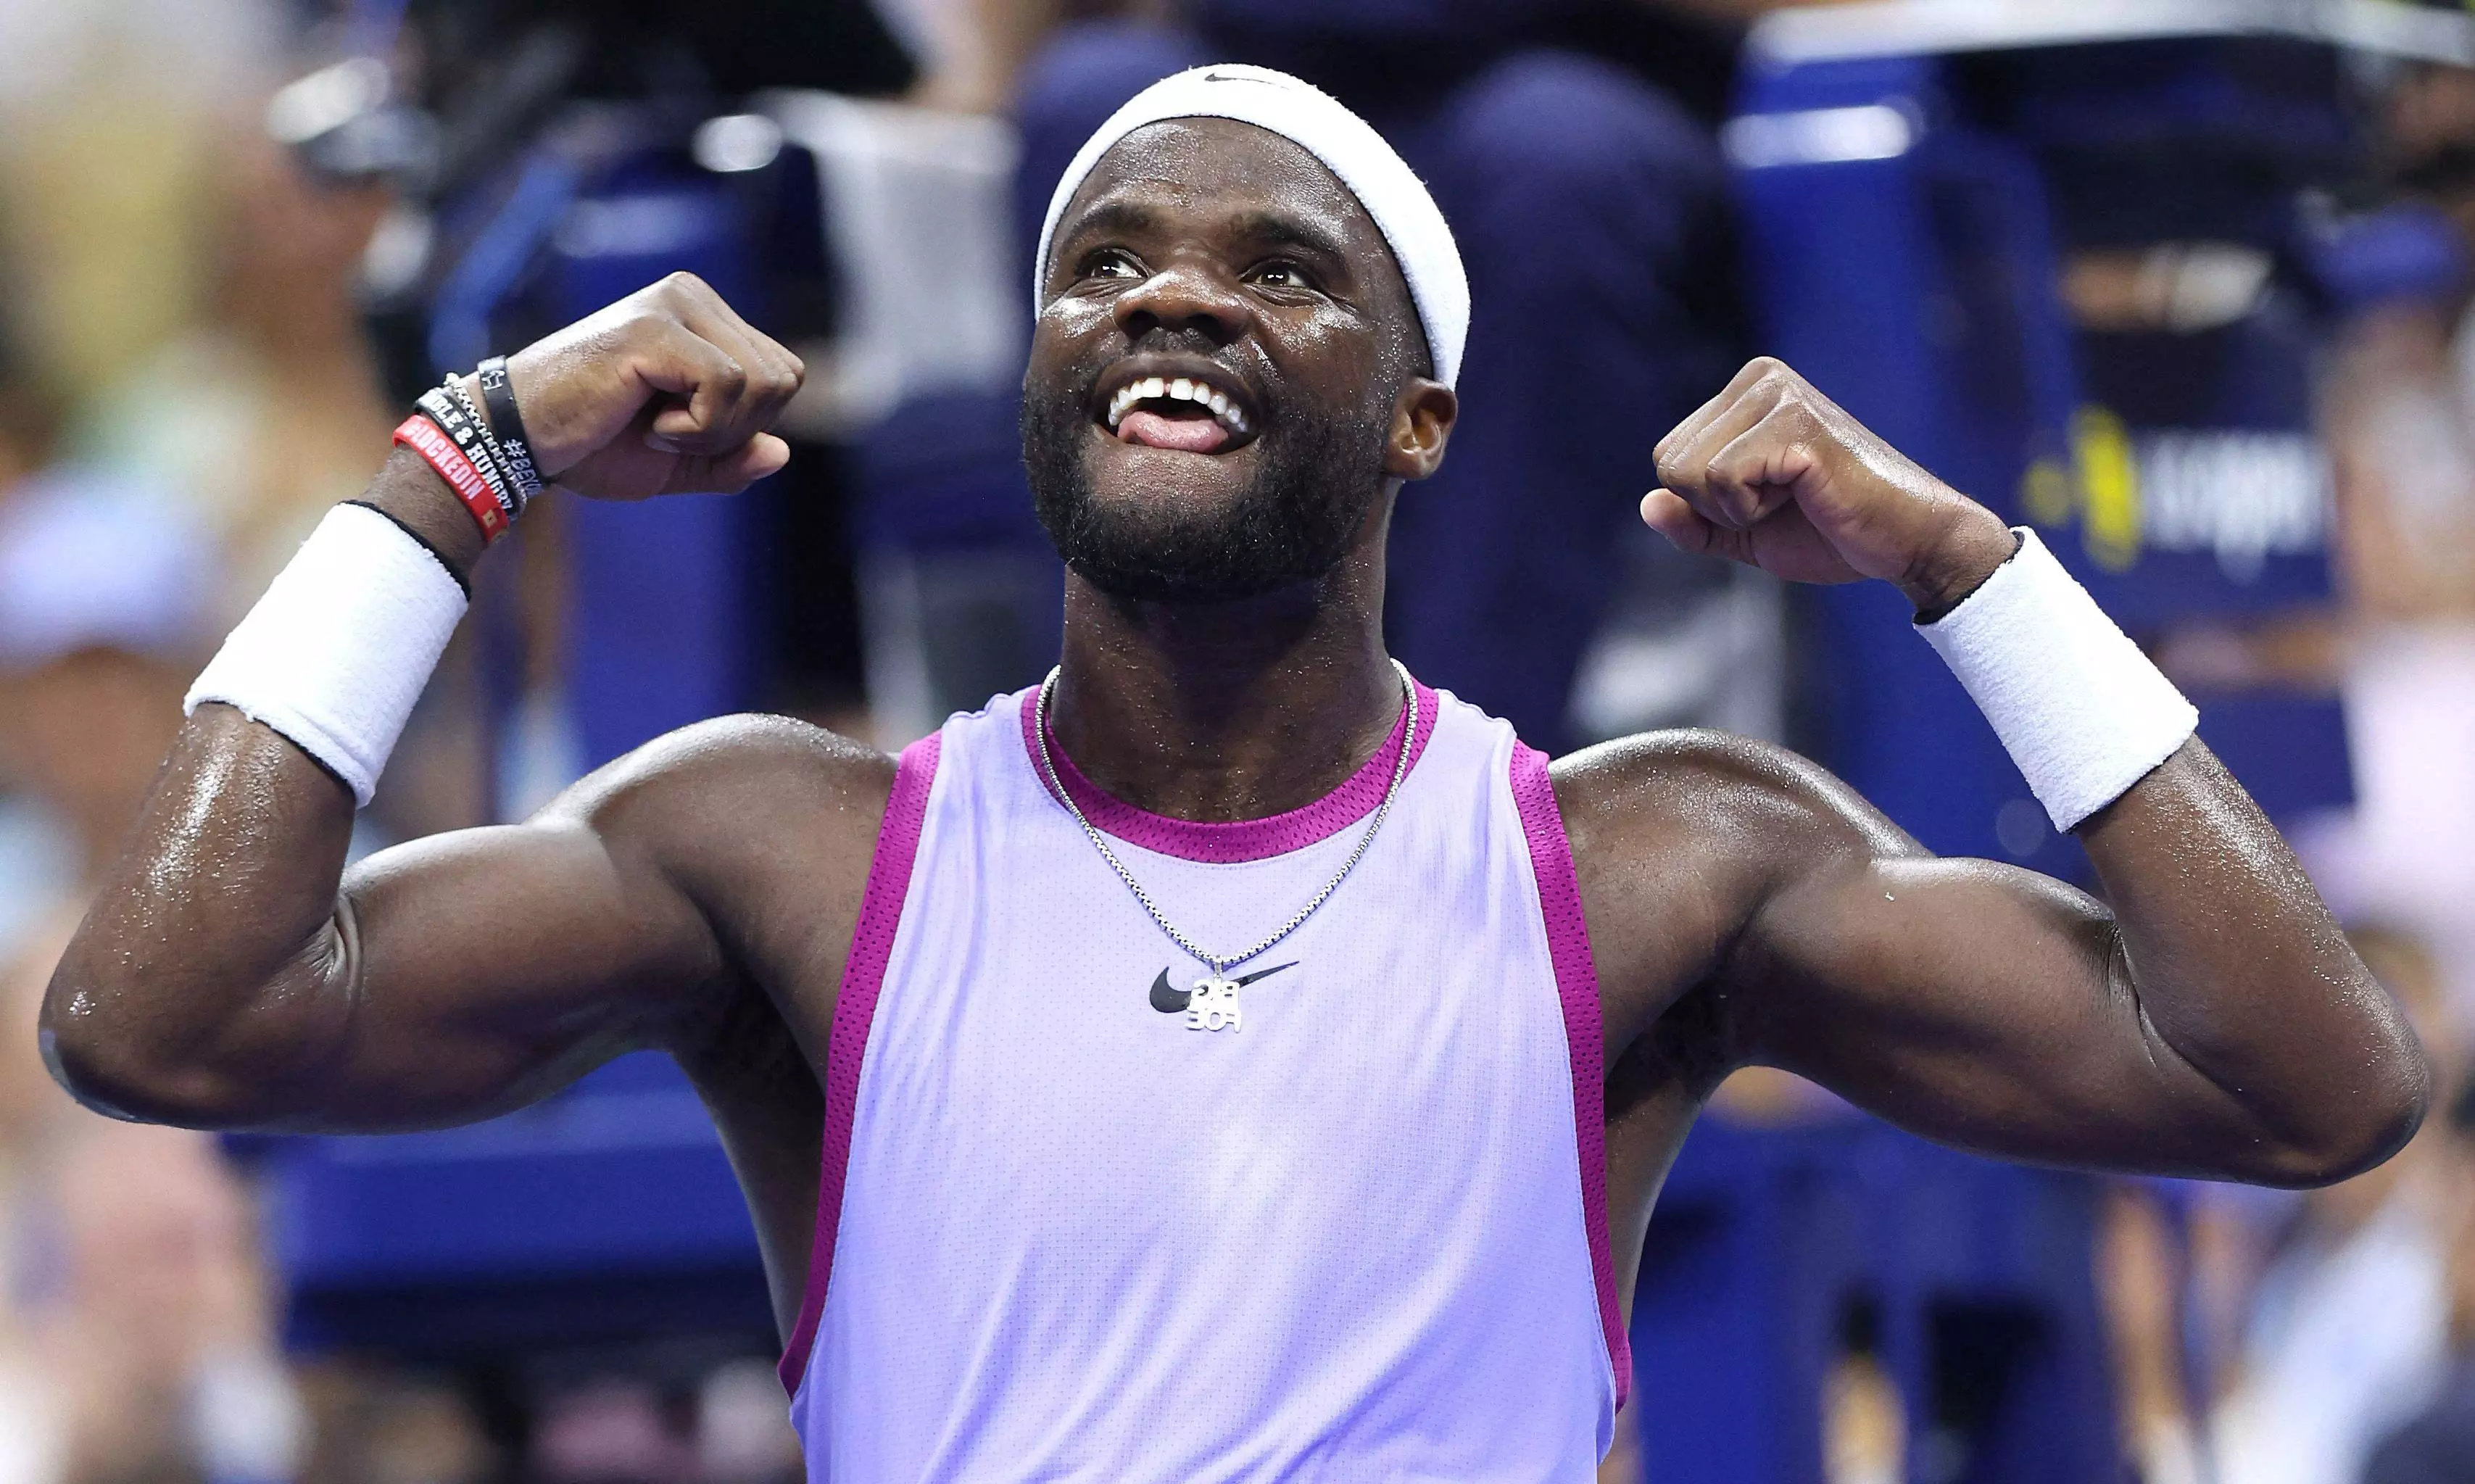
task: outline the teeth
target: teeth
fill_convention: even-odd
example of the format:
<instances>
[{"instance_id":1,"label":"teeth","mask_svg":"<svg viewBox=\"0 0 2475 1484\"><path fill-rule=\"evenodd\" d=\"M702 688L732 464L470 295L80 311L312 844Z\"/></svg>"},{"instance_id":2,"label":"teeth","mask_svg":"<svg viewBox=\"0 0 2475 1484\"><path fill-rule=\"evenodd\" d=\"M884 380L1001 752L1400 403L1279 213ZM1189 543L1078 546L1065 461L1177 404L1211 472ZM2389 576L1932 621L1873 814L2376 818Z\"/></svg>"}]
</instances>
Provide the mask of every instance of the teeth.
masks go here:
<instances>
[{"instance_id":1,"label":"teeth","mask_svg":"<svg viewBox=\"0 0 2475 1484\"><path fill-rule=\"evenodd\" d=\"M1189 401L1209 408L1217 420L1236 433L1242 434L1248 430L1246 418L1234 401L1224 393L1204 382L1186 377L1166 378L1154 377L1128 383L1113 396L1108 406L1107 425L1114 431L1127 413L1143 401L1165 399Z\"/></svg>"}]
</instances>

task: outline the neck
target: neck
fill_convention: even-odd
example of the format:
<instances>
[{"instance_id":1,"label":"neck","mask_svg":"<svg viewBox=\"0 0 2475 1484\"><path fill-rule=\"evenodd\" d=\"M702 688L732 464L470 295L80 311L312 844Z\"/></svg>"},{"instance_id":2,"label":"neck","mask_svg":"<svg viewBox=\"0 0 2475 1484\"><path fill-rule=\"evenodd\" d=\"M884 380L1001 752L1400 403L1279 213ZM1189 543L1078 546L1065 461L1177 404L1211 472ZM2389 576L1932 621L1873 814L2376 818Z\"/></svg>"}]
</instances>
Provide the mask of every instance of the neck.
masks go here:
<instances>
[{"instance_id":1,"label":"neck","mask_svg":"<svg viewBox=\"0 0 2475 1484\"><path fill-rule=\"evenodd\" d=\"M1382 547L1356 551L1324 579L1263 596L1211 604L1139 602L1111 597L1068 573L1064 656L1049 716L1058 742L1086 776L1115 798L1156 814L1201 823L1258 818L1305 806L1336 789L1385 743L1402 712L1402 689L1382 640Z\"/></svg>"}]
</instances>

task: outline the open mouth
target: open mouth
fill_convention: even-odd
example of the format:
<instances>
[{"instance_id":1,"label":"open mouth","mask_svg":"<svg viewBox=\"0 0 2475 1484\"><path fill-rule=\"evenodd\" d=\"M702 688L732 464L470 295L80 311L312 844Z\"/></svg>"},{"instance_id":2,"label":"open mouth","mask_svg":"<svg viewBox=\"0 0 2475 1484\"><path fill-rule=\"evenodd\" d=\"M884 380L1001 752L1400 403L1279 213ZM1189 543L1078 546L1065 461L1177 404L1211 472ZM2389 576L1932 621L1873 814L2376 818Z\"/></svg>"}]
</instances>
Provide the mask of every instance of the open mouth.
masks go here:
<instances>
[{"instance_id":1,"label":"open mouth","mask_svg":"<svg viewBox=\"0 0 2475 1484\"><path fill-rule=\"evenodd\" d=\"M1225 453L1252 439L1258 423L1242 389L1225 375L1191 364L1152 368L1131 363L1108 378L1099 421L1120 444L1201 453Z\"/></svg>"}]
</instances>

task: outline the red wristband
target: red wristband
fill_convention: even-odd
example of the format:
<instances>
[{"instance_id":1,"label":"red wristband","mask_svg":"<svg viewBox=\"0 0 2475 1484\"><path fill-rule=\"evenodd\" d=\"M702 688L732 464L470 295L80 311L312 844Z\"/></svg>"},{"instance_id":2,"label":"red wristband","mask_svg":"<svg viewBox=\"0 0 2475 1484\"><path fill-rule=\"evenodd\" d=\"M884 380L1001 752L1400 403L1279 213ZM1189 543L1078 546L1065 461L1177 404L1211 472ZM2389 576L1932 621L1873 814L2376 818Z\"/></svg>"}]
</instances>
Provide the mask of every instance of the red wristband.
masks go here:
<instances>
[{"instance_id":1,"label":"red wristband","mask_svg":"<svg viewBox=\"0 0 2475 1484\"><path fill-rule=\"evenodd\" d=\"M481 474L454 443L427 417L417 414L406 418L394 432L394 443L413 449L453 491L479 525L486 542L494 542L509 528L506 514Z\"/></svg>"}]
</instances>

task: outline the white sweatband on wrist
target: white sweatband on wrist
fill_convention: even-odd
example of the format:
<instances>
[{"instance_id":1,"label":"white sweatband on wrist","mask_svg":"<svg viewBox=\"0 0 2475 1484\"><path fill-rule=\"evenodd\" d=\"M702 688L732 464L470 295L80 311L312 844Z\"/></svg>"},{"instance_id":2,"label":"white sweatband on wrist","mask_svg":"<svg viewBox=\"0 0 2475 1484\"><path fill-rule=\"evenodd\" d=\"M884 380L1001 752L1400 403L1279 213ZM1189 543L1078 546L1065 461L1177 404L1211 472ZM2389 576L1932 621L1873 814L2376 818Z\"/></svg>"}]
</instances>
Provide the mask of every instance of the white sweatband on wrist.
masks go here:
<instances>
[{"instance_id":1,"label":"white sweatband on wrist","mask_svg":"<svg viewBox=\"0 0 2475 1484\"><path fill-rule=\"evenodd\" d=\"M466 594L439 558L388 518L365 506L344 503L331 509L192 685L184 700L184 714L210 700L230 705L286 738L336 774L365 806L408 718L467 606Z\"/></svg>"},{"instance_id":2,"label":"white sweatband on wrist","mask_svg":"<svg viewBox=\"0 0 2475 1484\"><path fill-rule=\"evenodd\" d=\"M2015 528L2022 541L2017 552L1949 613L1916 628L1940 654L1982 711L2058 831L2067 832L2126 791L2194 735L2197 711L2100 608L2030 529Z\"/></svg>"}]
</instances>

